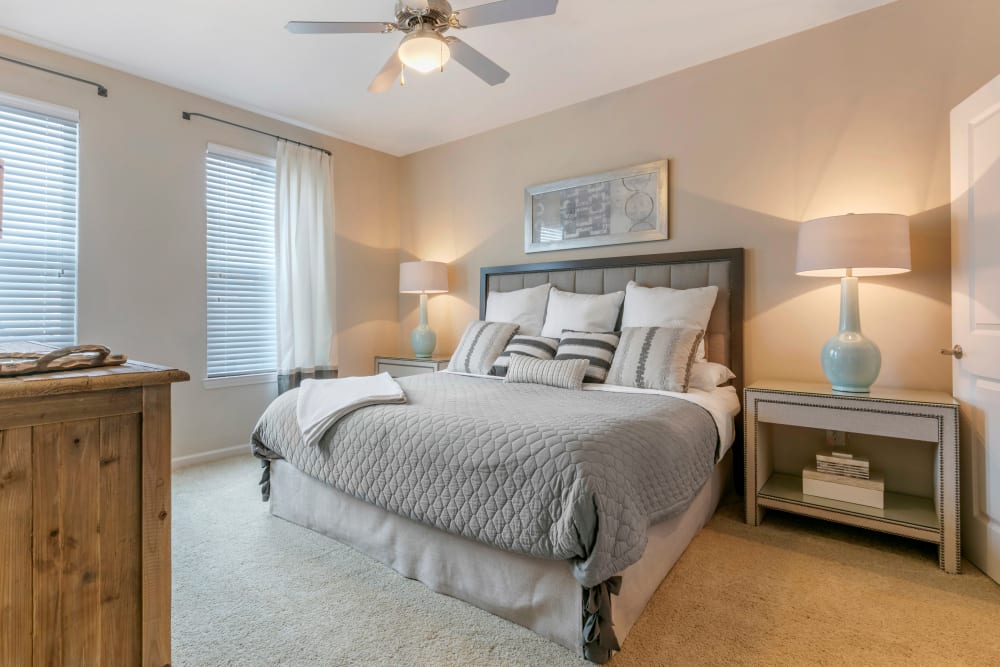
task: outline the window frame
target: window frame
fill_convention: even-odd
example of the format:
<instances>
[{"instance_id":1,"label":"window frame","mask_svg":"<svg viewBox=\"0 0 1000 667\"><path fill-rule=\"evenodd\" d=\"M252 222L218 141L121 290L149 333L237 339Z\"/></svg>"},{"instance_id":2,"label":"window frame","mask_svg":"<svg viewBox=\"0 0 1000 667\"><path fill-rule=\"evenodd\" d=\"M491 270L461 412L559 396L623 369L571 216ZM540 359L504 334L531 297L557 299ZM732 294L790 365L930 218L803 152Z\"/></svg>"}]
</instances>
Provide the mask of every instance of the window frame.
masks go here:
<instances>
[{"instance_id":1,"label":"window frame","mask_svg":"<svg viewBox=\"0 0 1000 667\"><path fill-rule=\"evenodd\" d=\"M214 143L208 143L202 157L203 161L204 215L205 271L205 282L204 286L205 302L205 376L202 380L203 389L217 389L262 384L277 383L277 369L265 372L209 377L208 372L209 323L208 318L208 283L209 279L208 262L208 223L209 219L208 206L208 172L207 159L210 154L260 164L274 169L276 178L276 158L269 156L250 152ZM276 258L277 229L275 224L275 262ZM275 202L274 214L276 215L277 206ZM275 344L277 341L277 334L275 330Z\"/></svg>"}]
</instances>

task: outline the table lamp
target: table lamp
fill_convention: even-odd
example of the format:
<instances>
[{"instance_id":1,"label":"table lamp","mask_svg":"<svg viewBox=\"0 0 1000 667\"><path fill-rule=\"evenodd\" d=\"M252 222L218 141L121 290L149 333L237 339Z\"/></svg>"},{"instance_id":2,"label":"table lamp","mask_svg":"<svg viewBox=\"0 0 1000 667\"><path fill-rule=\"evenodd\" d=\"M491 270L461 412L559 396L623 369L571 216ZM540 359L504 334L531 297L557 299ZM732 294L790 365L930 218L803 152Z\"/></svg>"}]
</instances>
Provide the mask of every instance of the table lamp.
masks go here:
<instances>
[{"instance_id":1,"label":"table lamp","mask_svg":"<svg viewBox=\"0 0 1000 667\"><path fill-rule=\"evenodd\" d=\"M824 343L821 359L823 370L835 391L867 394L880 373L881 355L878 346L861 333L858 294L858 277L887 275L907 272L911 269L909 225L907 216L892 214L850 214L810 220L799 227L796 269L798 276L841 277L841 304L839 333Z\"/></svg>"},{"instance_id":2,"label":"table lamp","mask_svg":"<svg viewBox=\"0 0 1000 667\"><path fill-rule=\"evenodd\" d=\"M419 358L430 358L436 346L436 335L428 325L427 316L427 304L428 294L444 293L448 291L447 265L440 262L422 261L400 263L400 293L415 293L420 295L419 325L411 332L411 343L415 356Z\"/></svg>"}]
</instances>

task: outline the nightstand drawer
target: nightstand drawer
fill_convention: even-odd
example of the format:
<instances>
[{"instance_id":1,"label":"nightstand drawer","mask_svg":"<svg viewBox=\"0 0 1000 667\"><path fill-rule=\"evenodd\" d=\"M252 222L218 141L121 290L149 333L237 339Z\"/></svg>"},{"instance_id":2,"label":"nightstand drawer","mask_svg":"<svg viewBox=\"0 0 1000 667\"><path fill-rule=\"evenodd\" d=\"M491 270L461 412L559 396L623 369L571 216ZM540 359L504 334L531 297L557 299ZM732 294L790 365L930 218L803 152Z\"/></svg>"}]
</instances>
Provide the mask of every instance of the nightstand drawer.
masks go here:
<instances>
[{"instance_id":1,"label":"nightstand drawer","mask_svg":"<svg viewBox=\"0 0 1000 667\"><path fill-rule=\"evenodd\" d=\"M393 377L402 377L430 373L436 372L434 368L426 366L404 365L404 364L388 362L380 362L377 366L377 373L387 372Z\"/></svg>"},{"instance_id":2,"label":"nightstand drawer","mask_svg":"<svg viewBox=\"0 0 1000 667\"><path fill-rule=\"evenodd\" d=\"M856 404L849 398L836 399L836 403L829 400L818 400L811 404L807 402L791 402L783 399L781 394L770 395L760 392L756 409L757 419L762 422L857 433L879 436L907 438L917 440L936 442L938 438L938 420L932 416L899 415L873 409L866 410L863 404ZM850 410L853 405L856 409Z\"/></svg>"},{"instance_id":3,"label":"nightstand drawer","mask_svg":"<svg viewBox=\"0 0 1000 667\"><path fill-rule=\"evenodd\" d=\"M395 378L431 373L446 369L449 363L449 357L416 358L381 356L375 356L374 370L376 374L384 372Z\"/></svg>"}]
</instances>

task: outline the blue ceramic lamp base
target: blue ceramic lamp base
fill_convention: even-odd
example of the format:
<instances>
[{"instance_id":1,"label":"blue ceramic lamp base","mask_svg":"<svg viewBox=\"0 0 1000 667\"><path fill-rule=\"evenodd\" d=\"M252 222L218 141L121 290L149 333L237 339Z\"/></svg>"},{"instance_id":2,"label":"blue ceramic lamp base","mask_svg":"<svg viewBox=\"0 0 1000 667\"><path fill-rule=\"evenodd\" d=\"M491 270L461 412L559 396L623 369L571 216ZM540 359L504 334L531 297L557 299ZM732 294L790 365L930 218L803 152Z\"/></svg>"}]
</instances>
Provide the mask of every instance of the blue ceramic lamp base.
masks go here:
<instances>
[{"instance_id":1,"label":"blue ceramic lamp base","mask_svg":"<svg viewBox=\"0 0 1000 667\"><path fill-rule=\"evenodd\" d=\"M411 334L411 344L415 357L420 358L430 358L432 355L436 346L436 334L429 326L423 325L414 329Z\"/></svg>"},{"instance_id":2,"label":"blue ceramic lamp base","mask_svg":"<svg viewBox=\"0 0 1000 667\"><path fill-rule=\"evenodd\" d=\"M821 359L823 370L835 391L854 393L868 393L880 373L881 363L881 355L878 346L861 333L858 294L858 279L854 277L843 277L841 283L841 304L840 329L838 333L824 344Z\"/></svg>"},{"instance_id":3,"label":"blue ceramic lamp base","mask_svg":"<svg viewBox=\"0 0 1000 667\"><path fill-rule=\"evenodd\" d=\"M436 346L436 333L428 326L427 319L427 294L420 294L420 321L418 326L411 332L411 344L415 357L420 358L430 358L432 355Z\"/></svg>"}]
</instances>

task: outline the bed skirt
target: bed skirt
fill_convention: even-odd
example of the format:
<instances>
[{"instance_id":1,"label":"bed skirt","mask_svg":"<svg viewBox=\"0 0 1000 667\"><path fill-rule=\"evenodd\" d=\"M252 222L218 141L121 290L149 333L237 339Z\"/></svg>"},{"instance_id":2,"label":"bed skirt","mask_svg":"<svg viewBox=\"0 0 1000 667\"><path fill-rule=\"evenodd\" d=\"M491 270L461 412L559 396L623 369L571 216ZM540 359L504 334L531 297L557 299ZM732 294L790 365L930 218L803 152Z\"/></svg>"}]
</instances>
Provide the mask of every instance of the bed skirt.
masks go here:
<instances>
[{"instance_id":1,"label":"bed skirt","mask_svg":"<svg viewBox=\"0 0 1000 667\"><path fill-rule=\"evenodd\" d=\"M433 591L452 596L530 629L583 657L583 589L574 577L567 561L548 560L505 551L407 519L350 496L294 468L291 464L279 459L270 462L270 513L340 541L392 567L403 576L421 581ZM648 544L641 560L622 571L621 590L610 599L614 629L618 642L622 642L665 576L716 509L731 472L731 453L716 468L684 513L650 527Z\"/></svg>"}]
</instances>

